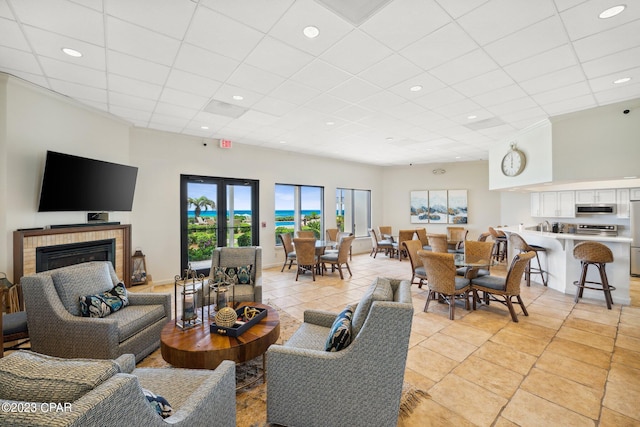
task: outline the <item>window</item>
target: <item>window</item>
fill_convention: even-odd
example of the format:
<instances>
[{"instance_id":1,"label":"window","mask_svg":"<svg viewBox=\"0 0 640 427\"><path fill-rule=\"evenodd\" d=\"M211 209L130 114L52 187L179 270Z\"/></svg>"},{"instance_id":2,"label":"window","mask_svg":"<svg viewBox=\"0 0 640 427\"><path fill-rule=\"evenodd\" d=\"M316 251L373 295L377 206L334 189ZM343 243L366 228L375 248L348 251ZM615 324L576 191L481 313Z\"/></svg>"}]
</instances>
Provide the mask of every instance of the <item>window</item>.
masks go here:
<instances>
[{"instance_id":1,"label":"window","mask_svg":"<svg viewBox=\"0 0 640 427\"><path fill-rule=\"evenodd\" d=\"M208 275L211 264L211 258L214 248L221 246L258 246L259 233L253 231L258 229L258 181L251 180L181 175L180 207L181 225L181 264L184 269L189 264L200 273ZM224 220L220 221L217 215L225 211Z\"/></svg>"},{"instance_id":2,"label":"window","mask_svg":"<svg viewBox=\"0 0 640 427\"><path fill-rule=\"evenodd\" d=\"M343 189L339 188L336 191L336 220L337 226L340 231L351 232L357 237L368 237L367 229L371 227L371 213L370 190Z\"/></svg>"},{"instance_id":3,"label":"window","mask_svg":"<svg viewBox=\"0 0 640 427\"><path fill-rule=\"evenodd\" d=\"M276 184L275 189L275 224L276 242L280 245L280 241L277 236L282 233L289 233L293 234L299 230L313 230L317 238L321 238L323 231L323 188L315 186L302 186L296 185Z\"/></svg>"}]
</instances>

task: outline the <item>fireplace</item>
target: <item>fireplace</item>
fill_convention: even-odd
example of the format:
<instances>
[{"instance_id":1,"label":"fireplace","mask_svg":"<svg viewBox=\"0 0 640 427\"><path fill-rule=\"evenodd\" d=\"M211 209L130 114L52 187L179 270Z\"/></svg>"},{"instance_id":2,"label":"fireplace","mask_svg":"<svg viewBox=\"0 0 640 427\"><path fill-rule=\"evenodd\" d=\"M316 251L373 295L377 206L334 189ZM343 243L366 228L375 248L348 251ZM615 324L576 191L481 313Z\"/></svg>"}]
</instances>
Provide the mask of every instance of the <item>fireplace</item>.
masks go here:
<instances>
[{"instance_id":1,"label":"fireplace","mask_svg":"<svg viewBox=\"0 0 640 427\"><path fill-rule=\"evenodd\" d=\"M17 230L13 234L14 241L13 252L14 261L13 265L14 283L19 283L22 276L33 274L37 272L79 262L95 260L105 260L113 262L116 275L124 282L126 286L130 286L131 276L131 225L125 224L105 224L58 228ZM37 266L37 251L41 248L70 249L75 252L79 247L82 252L88 248L84 244L92 246L103 242L109 242L110 248L106 248L96 251L92 248L89 255L63 253L62 259L56 259L46 267ZM71 262L68 257L76 259ZM108 251L111 255L105 255Z\"/></svg>"},{"instance_id":2,"label":"fireplace","mask_svg":"<svg viewBox=\"0 0 640 427\"><path fill-rule=\"evenodd\" d=\"M36 248L36 272L45 271L76 264L92 261L110 261L113 265L115 270L115 251L116 245L115 239L100 240L40 247Z\"/></svg>"}]
</instances>

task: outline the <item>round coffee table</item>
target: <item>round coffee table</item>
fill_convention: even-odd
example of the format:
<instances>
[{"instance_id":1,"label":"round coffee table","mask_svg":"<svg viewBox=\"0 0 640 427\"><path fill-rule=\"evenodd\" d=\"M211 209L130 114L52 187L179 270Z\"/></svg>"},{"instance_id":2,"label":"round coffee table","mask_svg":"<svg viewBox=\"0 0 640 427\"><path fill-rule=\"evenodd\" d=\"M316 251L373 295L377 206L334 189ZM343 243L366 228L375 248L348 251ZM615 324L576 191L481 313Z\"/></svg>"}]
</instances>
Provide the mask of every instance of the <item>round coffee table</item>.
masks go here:
<instances>
[{"instance_id":1,"label":"round coffee table","mask_svg":"<svg viewBox=\"0 0 640 427\"><path fill-rule=\"evenodd\" d=\"M267 309L267 316L238 337L233 337L210 333L210 324L214 322L208 318L208 310L205 309L203 323L189 329L183 330L177 327L173 321L167 323L161 333L161 352L163 359L172 365L181 368L214 369L224 360L232 360L238 363L246 362L259 356L263 355L263 372L266 372L264 355L270 345L276 342L280 334L280 324L278 312L273 308L264 304L252 302L238 303L237 308L247 305Z\"/></svg>"}]
</instances>

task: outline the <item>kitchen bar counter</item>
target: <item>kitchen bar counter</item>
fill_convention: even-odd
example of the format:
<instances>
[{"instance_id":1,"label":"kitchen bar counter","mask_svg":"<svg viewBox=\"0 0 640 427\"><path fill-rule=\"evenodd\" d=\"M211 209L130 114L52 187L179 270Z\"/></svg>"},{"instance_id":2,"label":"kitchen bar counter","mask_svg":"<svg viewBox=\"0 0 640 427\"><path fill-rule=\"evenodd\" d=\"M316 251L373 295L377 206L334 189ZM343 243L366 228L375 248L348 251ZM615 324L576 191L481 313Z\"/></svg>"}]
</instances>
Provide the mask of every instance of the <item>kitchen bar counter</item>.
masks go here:
<instances>
[{"instance_id":1,"label":"kitchen bar counter","mask_svg":"<svg viewBox=\"0 0 640 427\"><path fill-rule=\"evenodd\" d=\"M516 233L522 236L528 244L541 246L547 249L546 254L540 253L542 267L549 272L548 287L567 294L575 295L576 287L573 282L579 280L581 269L580 262L573 257L573 249L575 245L583 241L596 241L604 244L612 250L615 262L606 265L606 271L610 285L615 286L616 290L612 292L614 303L630 305L629 287L630 277L630 246L632 239L628 237L591 235L544 232L524 229L520 231L518 227L505 227L499 229L507 233ZM600 291L585 289L584 298L595 299L604 302L604 294ZM598 270L594 267L589 267L587 280L600 281ZM531 279L541 283L539 275L534 275ZM509 244L509 260L514 254Z\"/></svg>"}]
</instances>

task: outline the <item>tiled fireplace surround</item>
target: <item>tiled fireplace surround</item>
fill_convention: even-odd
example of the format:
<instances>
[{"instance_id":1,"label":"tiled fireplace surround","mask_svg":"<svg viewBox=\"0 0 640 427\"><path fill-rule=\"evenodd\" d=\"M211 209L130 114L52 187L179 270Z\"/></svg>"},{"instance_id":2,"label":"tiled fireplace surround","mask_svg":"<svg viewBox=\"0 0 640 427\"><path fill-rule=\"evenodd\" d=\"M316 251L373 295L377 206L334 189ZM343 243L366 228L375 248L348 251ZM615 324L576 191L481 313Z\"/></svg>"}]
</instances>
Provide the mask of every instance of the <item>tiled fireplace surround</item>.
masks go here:
<instances>
[{"instance_id":1,"label":"tiled fireplace surround","mask_svg":"<svg viewBox=\"0 0 640 427\"><path fill-rule=\"evenodd\" d=\"M131 269L130 261L131 257L131 225L109 224L111 225L79 226L47 229L25 230L14 231L14 283L18 283L22 276L36 273L36 254L37 248L85 242L95 242L111 239L115 239L115 270L119 278L123 278L126 286L130 285Z\"/></svg>"}]
</instances>

